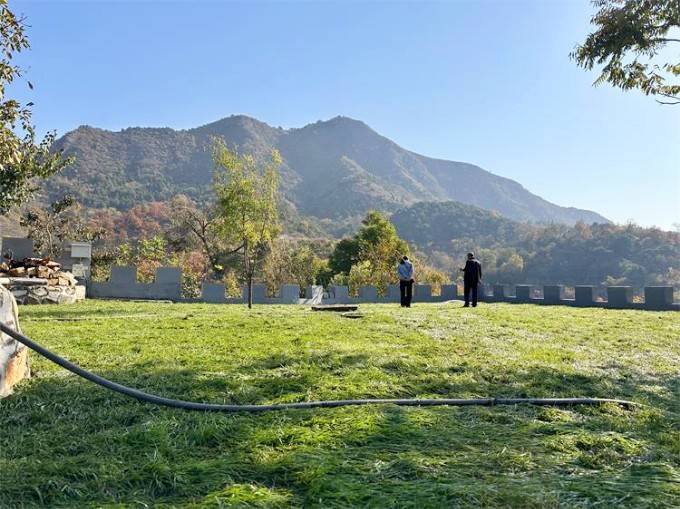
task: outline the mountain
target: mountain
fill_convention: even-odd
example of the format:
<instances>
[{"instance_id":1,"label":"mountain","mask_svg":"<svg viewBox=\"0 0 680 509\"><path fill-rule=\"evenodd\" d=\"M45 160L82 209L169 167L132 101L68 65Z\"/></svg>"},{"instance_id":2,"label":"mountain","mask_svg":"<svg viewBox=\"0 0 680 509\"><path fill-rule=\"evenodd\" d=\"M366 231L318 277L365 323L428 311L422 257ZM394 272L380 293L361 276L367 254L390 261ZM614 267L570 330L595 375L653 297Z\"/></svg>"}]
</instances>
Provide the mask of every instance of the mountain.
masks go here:
<instances>
[{"instance_id":1,"label":"mountain","mask_svg":"<svg viewBox=\"0 0 680 509\"><path fill-rule=\"evenodd\" d=\"M400 237L420 247L439 250L447 250L454 239L460 242L469 242L473 245L484 246L513 245L530 226L508 219L498 214L474 206L452 201L447 202L421 202L395 212L390 219L395 226Z\"/></svg>"},{"instance_id":2,"label":"mountain","mask_svg":"<svg viewBox=\"0 0 680 509\"><path fill-rule=\"evenodd\" d=\"M515 181L495 175L472 164L429 158L407 150L377 133L362 122L345 117L339 117L292 129L275 128L247 116L232 116L188 131L166 128L130 128L115 132L84 126L66 134L55 143L55 148L76 156L76 163L50 181L49 196L53 198L69 193L87 206L101 208L110 207L125 210L140 202L165 200L181 192L201 202L210 198L212 166L210 155L211 139L220 136L233 148L253 154L263 161L273 148L279 149L283 158L281 185L286 202L301 215L324 219L331 224L359 217L372 208L390 212L417 202L455 200L497 212L509 218L522 221L574 224L579 221L606 223L605 218L591 211L557 206L531 193Z\"/></svg>"}]
</instances>

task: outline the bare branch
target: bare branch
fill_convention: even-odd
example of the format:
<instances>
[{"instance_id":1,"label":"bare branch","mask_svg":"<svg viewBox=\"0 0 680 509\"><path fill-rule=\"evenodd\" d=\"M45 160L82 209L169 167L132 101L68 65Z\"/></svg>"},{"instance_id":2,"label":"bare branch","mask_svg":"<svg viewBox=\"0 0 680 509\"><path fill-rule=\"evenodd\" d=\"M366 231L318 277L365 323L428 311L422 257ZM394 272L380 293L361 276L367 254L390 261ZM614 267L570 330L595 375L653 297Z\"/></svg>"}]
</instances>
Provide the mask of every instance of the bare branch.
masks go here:
<instances>
[{"instance_id":1,"label":"bare branch","mask_svg":"<svg viewBox=\"0 0 680 509\"><path fill-rule=\"evenodd\" d=\"M676 101L670 102L672 101L662 101L657 99L656 102L663 105L675 105L680 104L680 99Z\"/></svg>"},{"instance_id":2,"label":"bare branch","mask_svg":"<svg viewBox=\"0 0 680 509\"><path fill-rule=\"evenodd\" d=\"M667 105L673 105L680 104L680 97L669 94L661 93L658 95L660 95L669 99L671 99L671 101L662 101L657 99L656 102L660 104Z\"/></svg>"}]
</instances>

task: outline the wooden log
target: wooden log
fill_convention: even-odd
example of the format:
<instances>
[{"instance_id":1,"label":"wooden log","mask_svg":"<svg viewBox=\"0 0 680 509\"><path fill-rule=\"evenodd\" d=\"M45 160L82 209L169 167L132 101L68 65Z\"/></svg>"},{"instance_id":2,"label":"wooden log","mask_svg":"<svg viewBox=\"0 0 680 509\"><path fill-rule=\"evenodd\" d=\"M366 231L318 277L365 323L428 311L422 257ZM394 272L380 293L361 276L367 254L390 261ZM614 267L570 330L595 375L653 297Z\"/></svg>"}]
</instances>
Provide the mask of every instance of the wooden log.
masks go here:
<instances>
[{"instance_id":1,"label":"wooden log","mask_svg":"<svg viewBox=\"0 0 680 509\"><path fill-rule=\"evenodd\" d=\"M27 272L25 267L16 267L14 268L13 268L8 271L8 275L11 277L25 277Z\"/></svg>"},{"instance_id":2,"label":"wooden log","mask_svg":"<svg viewBox=\"0 0 680 509\"><path fill-rule=\"evenodd\" d=\"M8 283L7 283L10 287L21 286L43 286L48 284L48 280L40 278L29 278L23 277L25 278L9 278Z\"/></svg>"},{"instance_id":3,"label":"wooden log","mask_svg":"<svg viewBox=\"0 0 680 509\"><path fill-rule=\"evenodd\" d=\"M316 305L311 308L314 311L323 311L340 312L344 312L357 311L358 306L354 305L338 304L330 304L328 305Z\"/></svg>"}]
</instances>

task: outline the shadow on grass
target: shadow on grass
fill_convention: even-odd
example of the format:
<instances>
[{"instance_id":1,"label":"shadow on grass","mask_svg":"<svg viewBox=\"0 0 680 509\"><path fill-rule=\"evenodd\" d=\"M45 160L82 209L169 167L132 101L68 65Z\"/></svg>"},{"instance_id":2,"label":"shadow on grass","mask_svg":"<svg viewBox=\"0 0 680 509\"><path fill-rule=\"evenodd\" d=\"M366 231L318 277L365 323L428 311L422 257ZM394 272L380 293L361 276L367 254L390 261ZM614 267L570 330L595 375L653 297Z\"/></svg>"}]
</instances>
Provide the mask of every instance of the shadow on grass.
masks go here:
<instances>
[{"instance_id":1,"label":"shadow on grass","mask_svg":"<svg viewBox=\"0 0 680 509\"><path fill-rule=\"evenodd\" d=\"M663 505L678 496L677 424L657 413L579 407L566 409L524 407L407 409L387 406L278 412L265 414L216 414L165 409L117 395L73 376L32 379L0 404L0 419L6 432L0 440L0 468L3 478L0 507L66 506L139 503L213 507L354 506L390 507L493 506L584 506L614 503L638 507ZM326 397L390 397L382 391L397 390L396 396L578 396L617 397L642 401L667 410L677 410L680 402L679 377L646 379L628 374L605 377L563 373L546 369L527 369L515 372L456 368L450 373L425 373L392 363L380 371L364 356L326 352L299 358L280 356L263 357L226 374L204 374L189 370L112 370L99 374L118 382L168 397L209 402L250 403L306 400L310 394ZM368 373L369 368L385 374L384 387L343 387L342 369Z\"/></svg>"}]
</instances>

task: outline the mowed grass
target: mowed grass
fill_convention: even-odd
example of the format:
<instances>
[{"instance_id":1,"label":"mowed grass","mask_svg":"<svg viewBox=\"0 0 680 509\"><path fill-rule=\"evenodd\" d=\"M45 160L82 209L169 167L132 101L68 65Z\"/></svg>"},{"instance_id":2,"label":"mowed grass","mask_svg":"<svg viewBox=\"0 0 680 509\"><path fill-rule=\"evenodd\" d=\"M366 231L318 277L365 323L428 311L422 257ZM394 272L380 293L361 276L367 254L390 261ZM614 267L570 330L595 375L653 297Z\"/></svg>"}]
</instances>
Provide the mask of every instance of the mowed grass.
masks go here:
<instances>
[{"instance_id":1,"label":"mowed grass","mask_svg":"<svg viewBox=\"0 0 680 509\"><path fill-rule=\"evenodd\" d=\"M113 380L165 396L206 402L269 403L341 398L442 397L557 397L586 396L630 399L648 406L630 411L615 406L562 408L516 407L406 408L388 405L251 414L221 414L181 411L144 404L92 385L33 355L33 377L0 403L0 507L418 507L680 507L680 315L676 313L493 304L465 310L458 303L417 305L405 311L394 305L360 305L363 318L352 319L295 306L258 306L250 311L241 306L89 301L73 306L21 307L21 325L29 336L80 365Z\"/></svg>"}]
</instances>

